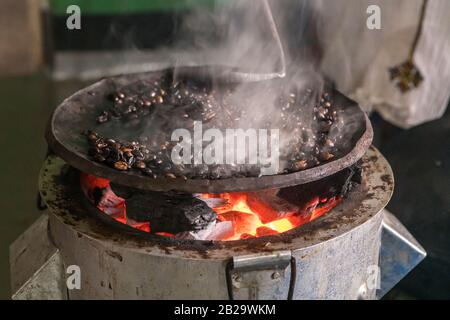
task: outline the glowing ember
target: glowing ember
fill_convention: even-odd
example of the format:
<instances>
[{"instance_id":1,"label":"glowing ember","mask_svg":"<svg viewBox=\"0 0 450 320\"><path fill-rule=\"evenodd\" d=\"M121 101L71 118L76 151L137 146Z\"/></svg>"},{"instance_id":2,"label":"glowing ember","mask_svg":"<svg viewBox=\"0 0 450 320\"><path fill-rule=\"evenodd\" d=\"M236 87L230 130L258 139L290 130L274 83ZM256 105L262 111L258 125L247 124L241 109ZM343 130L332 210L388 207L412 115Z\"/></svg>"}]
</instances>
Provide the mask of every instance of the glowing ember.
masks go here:
<instances>
[{"instance_id":1,"label":"glowing ember","mask_svg":"<svg viewBox=\"0 0 450 320\"><path fill-rule=\"evenodd\" d=\"M201 194L196 196L208 202L207 199L213 199L218 200L221 205L213 208L217 215L218 222L230 221L233 225L232 236L215 240L227 241L274 235L288 231L318 218L338 205L343 200L339 197L335 197L328 199L320 199L316 196L301 208L288 205L284 205L282 214L274 214L274 211L277 206L269 207L271 201L265 201L265 203L255 203L255 193L224 193L222 194ZM151 231L151 223L147 222L137 222L127 218L126 211L126 200L117 196L112 190L108 180L85 174L81 174L80 181L81 188L90 201L96 205L98 209L112 217L119 222L129 225L137 229L150 233ZM176 237L176 235L164 232L160 232L156 235L171 237ZM262 220L266 221L270 216L277 217L272 221L263 223ZM256 212L250 208L257 208L261 211ZM249 203L250 196L252 203L251 207ZM265 211L271 211L269 216ZM294 212L292 208L297 208Z\"/></svg>"},{"instance_id":2,"label":"glowing ember","mask_svg":"<svg viewBox=\"0 0 450 320\"><path fill-rule=\"evenodd\" d=\"M212 194L203 194L201 198L222 198L227 200L230 205L213 209L218 213L218 218L222 221L232 221L234 226L235 233L232 237L222 240L235 240L276 234L285 232L318 218L333 208L340 203L341 199L332 198L327 201L325 205L318 207L319 201L315 200L307 205L310 210L308 215L295 215L295 212L291 217L284 218L264 224L261 220L259 212L255 212L247 205L247 193L225 193L220 195Z\"/></svg>"}]
</instances>

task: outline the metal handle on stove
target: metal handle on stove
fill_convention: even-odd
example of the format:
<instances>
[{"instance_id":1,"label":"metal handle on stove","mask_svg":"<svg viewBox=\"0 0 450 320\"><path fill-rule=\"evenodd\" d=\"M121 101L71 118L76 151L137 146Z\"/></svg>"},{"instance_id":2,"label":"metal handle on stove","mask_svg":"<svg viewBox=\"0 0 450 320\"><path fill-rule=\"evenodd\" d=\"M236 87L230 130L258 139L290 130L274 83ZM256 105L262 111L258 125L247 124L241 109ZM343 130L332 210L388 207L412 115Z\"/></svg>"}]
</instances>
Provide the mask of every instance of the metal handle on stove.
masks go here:
<instances>
[{"instance_id":1,"label":"metal handle on stove","mask_svg":"<svg viewBox=\"0 0 450 320\"><path fill-rule=\"evenodd\" d=\"M264 284L269 284L271 288L274 282L280 283L285 278L284 275L288 266L290 265L289 287L287 295L287 300L292 300L294 294L297 275L296 268L296 260L292 255L290 251L280 251L269 254L261 254L241 256L234 257L229 260L226 266L226 278L228 294L230 300L235 300L234 288L240 289L246 288L250 299L258 299L261 291L263 291Z\"/></svg>"}]
</instances>

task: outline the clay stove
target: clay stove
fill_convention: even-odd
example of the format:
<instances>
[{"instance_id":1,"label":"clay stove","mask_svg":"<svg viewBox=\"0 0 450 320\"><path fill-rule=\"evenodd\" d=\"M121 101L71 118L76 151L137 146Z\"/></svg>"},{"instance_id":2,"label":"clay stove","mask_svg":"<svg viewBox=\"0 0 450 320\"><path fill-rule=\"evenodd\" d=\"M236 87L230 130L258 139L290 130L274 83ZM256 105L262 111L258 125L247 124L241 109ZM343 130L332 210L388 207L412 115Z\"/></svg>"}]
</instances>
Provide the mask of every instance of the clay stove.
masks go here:
<instances>
[{"instance_id":1,"label":"clay stove","mask_svg":"<svg viewBox=\"0 0 450 320\"><path fill-rule=\"evenodd\" d=\"M99 114L96 109L113 82L122 86L135 80L133 75L102 81L77 93L65 101L53 114L47 133L47 139L51 150L42 168L39 189L45 211L38 221L11 246L11 262L13 299L319 299L373 299L381 297L426 256L425 252L394 216L383 209L392 195L394 180L389 164L375 148L371 147L372 131L370 123L354 102L335 92L334 96L346 110L353 109L362 121L362 129L357 131L348 151L337 159L299 171L269 176L231 177L220 179L196 179L167 176L147 177L133 171L119 172L88 157L86 141L75 134L86 126L86 114ZM218 215L217 224L226 222L233 227L230 235L200 238L198 232L171 233L164 229L152 232L152 225L127 219L126 211L120 209L127 200L114 193L116 203L111 207L99 205L104 198L92 201L92 190L103 183L103 191L139 190L141 198L153 192L180 192L192 194L206 203L208 199L226 200L233 205L226 210L211 206ZM249 194L262 195L274 189L289 195L292 189L320 184L356 165L360 168L356 183L329 198L317 197L303 203L306 214L263 221L261 206L251 206ZM237 218L227 219L231 213L239 210L260 219L252 228L236 231ZM70 290L65 285L71 265L81 269L80 288ZM156 73L139 76L154 77ZM110 182L119 185L111 189ZM112 214L110 208L119 209ZM249 227L244 222L239 227Z\"/></svg>"}]
</instances>

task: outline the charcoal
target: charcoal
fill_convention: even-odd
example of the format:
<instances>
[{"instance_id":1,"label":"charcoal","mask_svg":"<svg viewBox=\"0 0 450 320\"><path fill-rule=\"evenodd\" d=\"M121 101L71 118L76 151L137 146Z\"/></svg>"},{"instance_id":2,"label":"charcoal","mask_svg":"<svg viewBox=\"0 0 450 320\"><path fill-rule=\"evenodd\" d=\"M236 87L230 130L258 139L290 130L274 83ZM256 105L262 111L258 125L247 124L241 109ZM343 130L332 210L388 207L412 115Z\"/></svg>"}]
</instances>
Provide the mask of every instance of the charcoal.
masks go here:
<instances>
[{"instance_id":1,"label":"charcoal","mask_svg":"<svg viewBox=\"0 0 450 320\"><path fill-rule=\"evenodd\" d=\"M259 237L265 236L274 235L278 234L278 232L268 227L263 226L256 229L256 236Z\"/></svg>"},{"instance_id":2,"label":"charcoal","mask_svg":"<svg viewBox=\"0 0 450 320\"><path fill-rule=\"evenodd\" d=\"M247 194L247 204L253 212L257 213L260 219L264 224L277 220L291 216L295 214L299 211L299 207L294 205L293 204L278 196L279 189L271 189L269 190L264 190L256 192L251 192Z\"/></svg>"},{"instance_id":3,"label":"charcoal","mask_svg":"<svg viewBox=\"0 0 450 320\"><path fill-rule=\"evenodd\" d=\"M194 194L194 196L205 202L210 208L215 209L224 208L228 206L229 206L229 202L227 199L219 197L215 198L203 198L202 194Z\"/></svg>"},{"instance_id":4,"label":"charcoal","mask_svg":"<svg viewBox=\"0 0 450 320\"><path fill-rule=\"evenodd\" d=\"M228 211L220 215L222 220L227 221L231 221L233 224L235 234L251 233L253 230L255 225L257 225L259 221L257 216L253 214L237 211Z\"/></svg>"},{"instance_id":5,"label":"charcoal","mask_svg":"<svg viewBox=\"0 0 450 320\"><path fill-rule=\"evenodd\" d=\"M111 188L117 195L125 198L127 216L137 222L149 222L151 231L153 233L163 232L175 234L188 231L198 231L207 228L210 223L214 222L217 218L216 212L209 207L206 203L190 194L175 192L161 192L141 191L136 189L119 186L115 184L111 184Z\"/></svg>"},{"instance_id":6,"label":"charcoal","mask_svg":"<svg viewBox=\"0 0 450 320\"><path fill-rule=\"evenodd\" d=\"M175 235L175 238L179 239L202 240L207 240L218 241L226 239L230 237L234 234L233 224L227 220L223 222L212 222L206 229L198 231L183 232Z\"/></svg>"},{"instance_id":7,"label":"charcoal","mask_svg":"<svg viewBox=\"0 0 450 320\"><path fill-rule=\"evenodd\" d=\"M312 199L329 199L333 197L345 197L354 186L361 183L361 175L362 171L361 166L359 162L337 173L320 180L296 186L284 188L278 192L277 196L295 205L302 207L311 202Z\"/></svg>"}]
</instances>

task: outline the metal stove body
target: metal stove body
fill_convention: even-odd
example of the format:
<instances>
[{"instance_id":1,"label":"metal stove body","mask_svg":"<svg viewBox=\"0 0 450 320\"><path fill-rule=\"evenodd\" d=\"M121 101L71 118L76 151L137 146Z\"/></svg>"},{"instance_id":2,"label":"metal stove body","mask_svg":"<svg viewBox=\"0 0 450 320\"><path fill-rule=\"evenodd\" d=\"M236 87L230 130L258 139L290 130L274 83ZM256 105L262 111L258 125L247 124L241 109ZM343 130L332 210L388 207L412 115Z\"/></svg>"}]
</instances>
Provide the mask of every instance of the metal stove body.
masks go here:
<instances>
[{"instance_id":1,"label":"metal stove body","mask_svg":"<svg viewBox=\"0 0 450 320\"><path fill-rule=\"evenodd\" d=\"M87 213L87 208L77 193L78 186L66 178L73 169L58 157L51 155L46 160L40 176L40 192L48 208L41 218L11 246L11 266L13 299L289 299L373 299L381 297L426 256L424 250L395 218L383 209L389 200L393 189L393 176L388 163L376 149L370 148L363 158L363 183L349 194L346 200L324 216L298 228L280 235L228 242L188 241L177 241L158 236L142 238L105 224ZM72 281L73 267L80 271L79 287L69 291L66 281Z\"/></svg>"}]
</instances>

